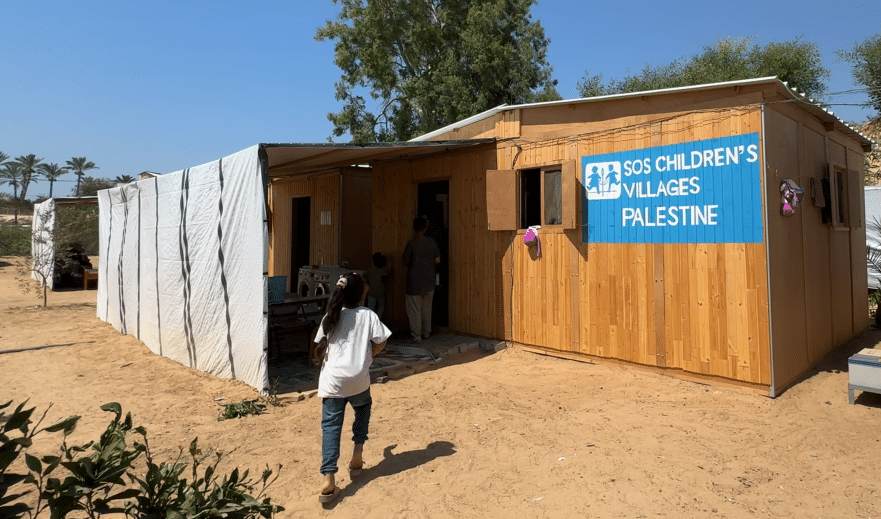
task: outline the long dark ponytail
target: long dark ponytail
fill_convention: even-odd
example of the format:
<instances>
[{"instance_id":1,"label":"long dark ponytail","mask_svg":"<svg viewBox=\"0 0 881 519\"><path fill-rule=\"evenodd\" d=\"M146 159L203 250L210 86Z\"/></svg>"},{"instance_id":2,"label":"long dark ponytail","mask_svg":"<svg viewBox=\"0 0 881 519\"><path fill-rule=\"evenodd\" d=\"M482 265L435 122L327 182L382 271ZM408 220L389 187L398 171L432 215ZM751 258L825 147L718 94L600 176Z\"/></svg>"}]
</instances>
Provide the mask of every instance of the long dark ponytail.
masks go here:
<instances>
[{"instance_id":1,"label":"long dark ponytail","mask_svg":"<svg viewBox=\"0 0 881 519\"><path fill-rule=\"evenodd\" d=\"M325 357L330 336L335 332L339 324L342 307L357 308L360 304L364 295L365 282L362 276L354 271L340 277L327 305L327 312L322 321L324 333L324 337L317 346L315 352L318 361L322 361Z\"/></svg>"}]
</instances>

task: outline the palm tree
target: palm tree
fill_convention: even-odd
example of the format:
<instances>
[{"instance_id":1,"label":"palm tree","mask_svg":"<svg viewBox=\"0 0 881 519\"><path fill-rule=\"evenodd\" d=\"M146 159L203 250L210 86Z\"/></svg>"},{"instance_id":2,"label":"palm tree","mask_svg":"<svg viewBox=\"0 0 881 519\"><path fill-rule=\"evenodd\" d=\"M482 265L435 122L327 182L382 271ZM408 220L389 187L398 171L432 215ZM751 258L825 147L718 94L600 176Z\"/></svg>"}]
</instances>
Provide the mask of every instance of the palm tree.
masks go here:
<instances>
[{"instance_id":1,"label":"palm tree","mask_svg":"<svg viewBox=\"0 0 881 519\"><path fill-rule=\"evenodd\" d=\"M4 162L0 168L0 184L8 184L13 186L14 192L13 198L14 210L14 223L18 224L17 215L18 217L18 188L21 183L21 167L18 163L12 162Z\"/></svg>"},{"instance_id":2,"label":"palm tree","mask_svg":"<svg viewBox=\"0 0 881 519\"><path fill-rule=\"evenodd\" d=\"M70 160L66 161L69 167L77 176L77 181L76 192L77 196L80 196L80 188L81 180L85 172L86 171L92 169L100 169L91 161L87 161L86 157L74 157Z\"/></svg>"},{"instance_id":3,"label":"palm tree","mask_svg":"<svg viewBox=\"0 0 881 519\"><path fill-rule=\"evenodd\" d=\"M29 184L32 180L34 175L37 171L43 160L42 158L37 158L35 154L30 154L25 156L20 156L15 159L15 162L21 166L21 200L25 200Z\"/></svg>"},{"instance_id":4,"label":"palm tree","mask_svg":"<svg viewBox=\"0 0 881 519\"><path fill-rule=\"evenodd\" d=\"M120 175L120 176L115 177L114 182L122 184L127 184L135 181L137 179L129 175Z\"/></svg>"},{"instance_id":5,"label":"palm tree","mask_svg":"<svg viewBox=\"0 0 881 519\"><path fill-rule=\"evenodd\" d=\"M40 165L40 169L44 178L50 183L49 199L53 197L53 192L54 182L62 175L70 170L66 167L59 167L58 163L45 164L46 163Z\"/></svg>"},{"instance_id":6,"label":"palm tree","mask_svg":"<svg viewBox=\"0 0 881 519\"><path fill-rule=\"evenodd\" d=\"M0 152L0 165L2 165L9 157L9 156L2 152Z\"/></svg>"}]
</instances>

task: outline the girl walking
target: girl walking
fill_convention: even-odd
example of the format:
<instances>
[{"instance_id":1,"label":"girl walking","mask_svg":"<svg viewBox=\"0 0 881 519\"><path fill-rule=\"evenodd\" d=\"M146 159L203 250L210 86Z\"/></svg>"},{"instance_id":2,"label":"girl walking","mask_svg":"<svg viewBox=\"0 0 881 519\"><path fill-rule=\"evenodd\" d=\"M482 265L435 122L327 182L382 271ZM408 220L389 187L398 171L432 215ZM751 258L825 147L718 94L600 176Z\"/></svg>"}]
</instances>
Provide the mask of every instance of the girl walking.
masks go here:
<instances>
[{"instance_id":1,"label":"girl walking","mask_svg":"<svg viewBox=\"0 0 881 519\"><path fill-rule=\"evenodd\" d=\"M328 304L328 308L315 337L317 358L322 361L317 395L322 398L322 462L320 471L324 476L324 483L318 500L323 503L332 502L341 492L335 483L335 474L338 470L337 464L340 454L340 442L346 403L353 407L355 415L352 429L354 446L352 457L348 465L351 476L357 475L363 467L362 451L364 442L368 439L368 430L372 401L370 393L370 377L369 370L373 357L381 351L392 332L381 323L375 312L363 306L369 288L359 274L353 272L340 277Z\"/></svg>"}]
</instances>

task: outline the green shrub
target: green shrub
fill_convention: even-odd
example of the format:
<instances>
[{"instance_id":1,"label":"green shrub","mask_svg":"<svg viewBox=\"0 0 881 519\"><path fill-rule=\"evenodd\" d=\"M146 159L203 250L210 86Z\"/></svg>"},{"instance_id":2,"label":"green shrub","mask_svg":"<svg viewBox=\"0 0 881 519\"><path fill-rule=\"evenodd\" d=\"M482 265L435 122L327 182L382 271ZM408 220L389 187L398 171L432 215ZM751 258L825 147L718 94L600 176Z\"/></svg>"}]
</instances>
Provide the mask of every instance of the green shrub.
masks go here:
<instances>
[{"instance_id":1,"label":"green shrub","mask_svg":"<svg viewBox=\"0 0 881 519\"><path fill-rule=\"evenodd\" d=\"M0 225L0 256L26 256L30 254L31 250L31 225L17 225L10 222L2 222Z\"/></svg>"},{"instance_id":2,"label":"green shrub","mask_svg":"<svg viewBox=\"0 0 881 519\"><path fill-rule=\"evenodd\" d=\"M255 399L253 400L243 400L239 403L223 404L219 404L224 408L217 420L221 421L226 419L243 417L251 415L259 415L265 410L266 405Z\"/></svg>"},{"instance_id":3,"label":"green shrub","mask_svg":"<svg viewBox=\"0 0 881 519\"><path fill-rule=\"evenodd\" d=\"M190 459L184 459L181 452L174 462L156 464L150 451L145 428L133 426L130 412L123 420L121 407L117 402L103 405L102 410L114 413L114 417L98 441L68 447L67 438L73 431L80 417L74 416L44 429L30 426L33 409L24 409L24 403L18 406L0 430L0 516L14 518L28 516L35 517L48 508L52 518L62 518L73 512L81 512L92 519L106 513L121 513L137 519L222 517L231 518L271 517L284 507L271 504L270 499L261 497L266 489L278 477L271 479L273 472L267 467L257 479L250 478L247 470L241 475L238 469L220 478L216 470L224 454L211 452L203 453L194 438L189 447ZM7 474L8 467L26 449L31 446L33 436L43 431L64 433L59 455L38 457L25 453L26 474ZM22 503L9 504L30 492L7 495L10 486L23 481L32 485L37 489L36 505L32 508ZM133 464L142 454L146 457L147 471L142 475L134 471ZM130 448L126 440L131 433L137 433L144 442L135 441ZM62 479L53 475L59 466L67 472ZM181 477L189 466L192 481ZM203 467L203 462L213 454L214 462ZM251 496L257 484L262 485L255 496ZM15 430L21 433L17 436L8 435ZM0 409L8 408L12 402L7 402ZM6 417L0 411L0 422Z\"/></svg>"}]
</instances>

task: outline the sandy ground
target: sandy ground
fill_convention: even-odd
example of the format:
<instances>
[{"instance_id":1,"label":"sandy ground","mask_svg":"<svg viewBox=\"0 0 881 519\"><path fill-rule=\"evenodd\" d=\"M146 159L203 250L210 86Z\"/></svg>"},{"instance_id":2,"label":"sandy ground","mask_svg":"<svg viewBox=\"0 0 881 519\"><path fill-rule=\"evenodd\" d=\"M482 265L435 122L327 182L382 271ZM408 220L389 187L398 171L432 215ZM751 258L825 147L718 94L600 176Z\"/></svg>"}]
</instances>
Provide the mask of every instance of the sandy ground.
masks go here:
<instances>
[{"instance_id":1,"label":"sandy ground","mask_svg":"<svg viewBox=\"0 0 881 519\"><path fill-rule=\"evenodd\" d=\"M201 445L231 452L220 468L237 466L255 471L282 464L281 474L267 494L287 509L277 517L401 518L726 517L881 518L881 433L881 395L860 394L855 405L848 405L846 359L853 352L881 341L881 333L871 330L834 354L805 379L774 400L742 390L694 383L622 366L561 360L512 349L489 355L475 351L446 361L433 370L372 387L374 403L370 437L365 450L366 470L354 480L340 471L341 498L326 509L315 499L320 483L320 401L315 397L296 402L296 395L281 395L286 406L269 408L265 415L218 422L218 397L227 402L256 397L254 390L239 382L214 378L155 355L133 337L123 336L95 317L95 291L51 292L48 309L34 308L37 298L19 294L11 267L0 262L0 367L4 400L24 401L49 411L47 424L73 414L83 415L72 441L95 440L111 418L98 407L114 400L133 415L135 424L145 426L157 459L170 459L197 436ZM58 445L58 435L40 435L30 452L49 455ZM343 464L349 454L348 435L344 433Z\"/></svg>"}]
</instances>

